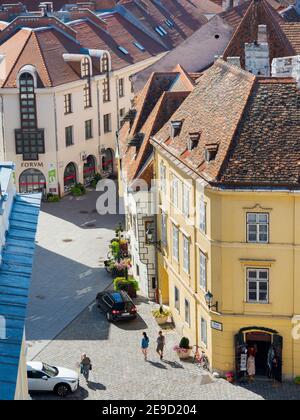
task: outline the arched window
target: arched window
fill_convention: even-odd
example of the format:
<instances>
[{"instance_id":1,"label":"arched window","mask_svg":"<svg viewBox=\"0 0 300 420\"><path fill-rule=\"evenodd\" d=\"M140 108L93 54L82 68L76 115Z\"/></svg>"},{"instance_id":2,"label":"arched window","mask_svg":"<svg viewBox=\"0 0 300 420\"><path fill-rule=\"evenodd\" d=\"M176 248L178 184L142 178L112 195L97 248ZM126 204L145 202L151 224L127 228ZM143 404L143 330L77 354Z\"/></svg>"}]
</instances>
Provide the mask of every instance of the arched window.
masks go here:
<instances>
[{"instance_id":1,"label":"arched window","mask_svg":"<svg viewBox=\"0 0 300 420\"><path fill-rule=\"evenodd\" d=\"M36 110L36 106L34 86L34 81L33 76L29 73L22 73L19 79L20 89L20 96L21 118L21 125L22 129L36 128L37 126Z\"/></svg>"},{"instance_id":2,"label":"arched window","mask_svg":"<svg viewBox=\"0 0 300 420\"><path fill-rule=\"evenodd\" d=\"M104 73L109 71L110 70L109 67L109 57L107 53L104 53L102 57L101 62L102 72Z\"/></svg>"},{"instance_id":3,"label":"arched window","mask_svg":"<svg viewBox=\"0 0 300 420\"><path fill-rule=\"evenodd\" d=\"M83 78L86 78L90 76L90 62L88 58L86 57L82 59L81 64L81 74Z\"/></svg>"},{"instance_id":4,"label":"arched window","mask_svg":"<svg viewBox=\"0 0 300 420\"><path fill-rule=\"evenodd\" d=\"M65 192L69 192L76 184L77 182L77 172L75 164L71 162L66 166L64 174L64 188Z\"/></svg>"},{"instance_id":5,"label":"arched window","mask_svg":"<svg viewBox=\"0 0 300 420\"><path fill-rule=\"evenodd\" d=\"M19 187L20 193L44 192L46 188L46 179L42 172L38 170L34 169L28 169L23 172L20 176L19 183Z\"/></svg>"}]
</instances>

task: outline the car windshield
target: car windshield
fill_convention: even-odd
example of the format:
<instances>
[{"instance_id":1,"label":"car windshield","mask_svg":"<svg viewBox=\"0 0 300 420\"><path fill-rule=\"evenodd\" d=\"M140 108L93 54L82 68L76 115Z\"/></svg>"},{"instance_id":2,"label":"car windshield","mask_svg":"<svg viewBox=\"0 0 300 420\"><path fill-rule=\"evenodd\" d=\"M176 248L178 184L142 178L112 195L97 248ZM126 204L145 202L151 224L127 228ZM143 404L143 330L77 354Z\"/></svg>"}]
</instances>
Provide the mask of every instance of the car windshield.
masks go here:
<instances>
[{"instance_id":1,"label":"car windshield","mask_svg":"<svg viewBox=\"0 0 300 420\"><path fill-rule=\"evenodd\" d=\"M44 363L43 364L43 369L42 369L44 373L48 375L50 377L54 377L58 375L58 369L55 367L48 365Z\"/></svg>"}]
</instances>

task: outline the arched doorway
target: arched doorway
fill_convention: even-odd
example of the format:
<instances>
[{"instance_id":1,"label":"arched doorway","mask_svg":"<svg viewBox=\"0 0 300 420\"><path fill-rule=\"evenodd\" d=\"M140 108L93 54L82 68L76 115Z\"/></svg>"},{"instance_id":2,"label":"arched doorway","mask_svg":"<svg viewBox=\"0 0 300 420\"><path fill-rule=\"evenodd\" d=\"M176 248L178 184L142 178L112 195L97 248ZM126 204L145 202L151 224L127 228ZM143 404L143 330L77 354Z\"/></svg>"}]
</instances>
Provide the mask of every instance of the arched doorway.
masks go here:
<instances>
[{"instance_id":1,"label":"arched doorway","mask_svg":"<svg viewBox=\"0 0 300 420\"><path fill-rule=\"evenodd\" d=\"M36 169L28 169L23 172L20 176L19 183L19 187L20 193L32 193L41 192L45 194L46 190L46 179L42 172Z\"/></svg>"},{"instance_id":2,"label":"arched doorway","mask_svg":"<svg viewBox=\"0 0 300 420\"><path fill-rule=\"evenodd\" d=\"M102 158L102 167L103 173L109 176L113 174L114 170L114 153L112 149L106 149Z\"/></svg>"},{"instance_id":3,"label":"arched doorway","mask_svg":"<svg viewBox=\"0 0 300 420\"><path fill-rule=\"evenodd\" d=\"M96 170L96 160L94 156L90 155L89 155L84 165L84 171L83 169L84 175L84 185L86 186L90 184L93 180L95 178Z\"/></svg>"},{"instance_id":4,"label":"arched doorway","mask_svg":"<svg viewBox=\"0 0 300 420\"><path fill-rule=\"evenodd\" d=\"M236 366L236 370L238 378L242 378L247 375L247 359L250 353L255 356L256 374L258 376L262 376L267 377L269 374L269 367L268 363L271 352L276 357L278 366L275 377L277 381L282 382L282 367L283 345L283 338L279 335L277 331L263 327L248 327L246 328L242 328L235 337Z\"/></svg>"},{"instance_id":5,"label":"arched doorway","mask_svg":"<svg viewBox=\"0 0 300 420\"><path fill-rule=\"evenodd\" d=\"M72 163L69 163L65 169L64 176L64 189L66 193L68 192L76 185L77 181L77 173L75 164L71 162Z\"/></svg>"}]
</instances>

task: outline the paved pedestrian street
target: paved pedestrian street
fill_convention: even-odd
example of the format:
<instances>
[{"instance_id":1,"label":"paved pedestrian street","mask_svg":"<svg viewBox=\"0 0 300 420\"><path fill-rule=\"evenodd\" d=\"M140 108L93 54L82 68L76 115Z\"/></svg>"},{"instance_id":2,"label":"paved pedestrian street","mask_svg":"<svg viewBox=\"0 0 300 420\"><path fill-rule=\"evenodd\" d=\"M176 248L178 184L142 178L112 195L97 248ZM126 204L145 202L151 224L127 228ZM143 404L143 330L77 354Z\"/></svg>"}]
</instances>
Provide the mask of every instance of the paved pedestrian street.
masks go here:
<instances>
[{"instance_id":1,"label":"paved pedestrian street","mask_svg":"<svg viewBox=\"0 0 300 420\"><path fill-rule=\"evenodd\" d=\"M167 350L165 356L165 361L161 362L155 352L155 340L159 328L151 314L151 305L141 300L138 306L140 315L138 320L127 323L109 324L96 306L90 306L50 344L37 356L36 360L42 360L46 362L65 366L77 370L81 353L85 352L91 357L93 365L90 384L86 385L82 377L80 389L67 399L106 400L113 399L128 400L166 400L187 399L206 400L243 400L276 399L300 400L299 388L291 384L285 384L273 389L272 384L259 382L253 385L239 386L232 385L223 380L216 380L206 373L201 371L189 362L180 362L173 350L173 346L179 341L179 337L175 331L166 332ZM145 329L151 341L149 361L145 362L140 351L140 336ZM56 395L44 394L34 394L33 399L57 399Z\"/></svg>"},{"instance_id":2,"label":"paved pedestrian street","mask_svg":"<svg viewBox=\"0 0 300 420\"><path fill-rule=\"evenodd\" d=\"M110 285L112 280L102 267L110 240L114 235L114 229L119 221L123 220L121 216L100 216L94 211L98 193L92 192L81 199L66 198L59 203L50 205L43 205L41 216L31 294L27 324L28 360L40 360L50 364L78 370L81 353L87 353L92 360L93 370L88 384L81 378L80 387L76 393L68 396L67 399L86 400L137 400L161 400L194 399L198 400L285 399L299 399L299 388L291 384L285 384L275 389L268 383L257 383L253 385L235 386L221 380L212 378L209 374L198 369L191 362L180 362L173 350L174 345L181 339L173 329L165 332L167 344L165 359L162 363L155 352L155 342L159 328L151 313L154 304L141 297L137 300L139 316L135 321L123 323L108 323L105 316L95 305L95 297L98 292ZM140 349L140 343L143 330L147 332L150 338L150 347L149 362L144 362ZM58 399L54 394L34 394L33 399Z\"/></svg>"}]
</instances>

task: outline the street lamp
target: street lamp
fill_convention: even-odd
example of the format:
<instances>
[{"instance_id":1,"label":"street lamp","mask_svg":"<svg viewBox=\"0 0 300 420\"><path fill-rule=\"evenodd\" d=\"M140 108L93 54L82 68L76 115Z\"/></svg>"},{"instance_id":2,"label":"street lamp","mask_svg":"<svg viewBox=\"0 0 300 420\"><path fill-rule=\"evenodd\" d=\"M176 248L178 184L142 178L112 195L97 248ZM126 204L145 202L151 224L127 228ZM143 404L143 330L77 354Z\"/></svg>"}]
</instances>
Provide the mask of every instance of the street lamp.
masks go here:
<instances>
[{"instance_id":1,"label":"street lamp","mask_svg":"<svg viewBox=\"0 0 300 420\"><path fill-rule=\"evenodd\" d=\"M215 312L219 312L218 309L218 302L217 300L215 304L213 304L213 295L209 290L205 295L205 300L209 309L210 310L214 308L217 311Z\"/></svg>"}]
</instances>

